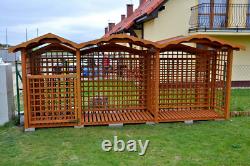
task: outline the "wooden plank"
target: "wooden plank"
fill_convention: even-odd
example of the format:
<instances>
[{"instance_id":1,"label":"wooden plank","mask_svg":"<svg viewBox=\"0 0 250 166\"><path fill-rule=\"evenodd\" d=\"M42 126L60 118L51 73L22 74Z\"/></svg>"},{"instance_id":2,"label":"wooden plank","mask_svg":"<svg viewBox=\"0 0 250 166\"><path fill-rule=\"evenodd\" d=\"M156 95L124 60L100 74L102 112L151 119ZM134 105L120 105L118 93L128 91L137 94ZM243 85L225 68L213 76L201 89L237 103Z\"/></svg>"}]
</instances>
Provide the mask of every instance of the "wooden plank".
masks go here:
<instances>
[{"instance_id":1,"label":"wooden plank","mask_svg":"<svg viewBox=\"0 0 250 166\"><path fill-rule=\"evenodd\" d=\"M59 78L75 78L78 76L75 74L67 74L65 75L27 75L27 78L34 79L38 79L42 78L46 79Z\"/></svg>"},{"instance_id":2,"label":"wooden plank","mask_svg":"<svg viewBox=\"0 0 250 166\"><path fill-rule=\"evenodd\" d=\"M230 106L231 90L231 85L232 71L233 55L233 51L234 50L230 49L229 48L227 57L226 76L226 96L225 101L226 99L225 104L225 119L229 119L230 117Z\"/></svg>"},{"instance_id":3,"label":"wooden plank","mask_svg":"<svg viewBox=\"0 0 250 166\"><path fill-rule=\"evenodd\" d=\"M22 69L22 75L23 91L23 96L24 102L23 100L24 110L24 127L25 129L29 128L29 113L30 111L28 107L28 98L27 94L29 90L28 88L27 90L27 65L26 67L27 61L27 57L28 59L27 52L27 51L24 47L21 51L21 55Z\"/></svg>"},{"instance_id":4,"label":"wooden plank","mask_svg":"<svg viewBox=\"0 0 250 166\"><path fill-rule=\"evenodd\" d=\"M108 122L109 121L106 111L104 114L105 121L103 122Z\"/></svg>"},{"instance_id":5,"label":"wooden plank","mask_svg":"<svg viewBox=\"0 0 250 166\"><path fill-rule=\"evenodd\" d=\"M125 121L129 121L128 116L127 118L126 112L123 112L122 114L123 118Z\"/></svg>"},{"instance_id":6,"label":"wooden plank","mask_svg":"<svg viewBox=\"0 0 250 166\"><path fill-rule=\"evenodd\" d=\"M130 121L134 118L131 117L129 112L125 112L126 117L128 121Z\"/></svg>"},{"instance_id":7,"label":"wooden plank","mask_svg":"<svg viewBox=\"0 0 250 166\"><path fill-rule=\"evenodd\" d=\"M118 112L117 114L120 122L124 121L123 118L121 114L121 112Z\"/></svg>"},{"instance_id":8,"label":"wooden plank","mask_svg":"<svg viewBox=\"0 0 250 166\"><path fill-rule=\"evenodd\" d=\"M74 120L64 120L66 119L60 120L53 120L55 119L51 120L40 120L40 121L36 119L32 121L31 120L30 124L45 124L43 123L48 124L50 124L52 127L54 123L75 123L78 121Z\"/></svg>"},{"instance_id":9,"label":"wooden plank","mask_svg":"<svg viewBox=\"0 0 250 166\"><path fill-rule=\"evenodd\" d=\"M136 121L140 120L140 118L138 116L136 111L131 111L131 113L134 117L135 122Z\"/></svg>"},{"instance_id":10,"label":"wooden plank","mask_svg":"<svg viewBox=\"0 0 250 166\"><path fill-rule=\"evenodd\" d=\"M97 122L101 122L101 115L98 111L96 114Z\"/></svg>"},{"instance_id":11,"label":"wooden plank","mask_svg":"<svg viewBox=\"0 0 250 166\"><path fill-rule=\"evenodd\" d=\"M77 97L77 118L79 121L79 123L77 124L81 125L82 118L81 120L82 114L82 103L81 88L81 56L80 51L81 50L77 49L76 54L76 75L77 83L76 81L77 87L76 94L75 94Z\"/></svg>"},{"instance_id":12,"label":"wooden plank","mask_svg":"<svg viewBox=\"0 0 250 166\"><path fill-rule=\"evenodd\" d=\"M100 122L105 122L105 118L104 117L103 112L99 113L100 115Z\"/></svg>"},{"instance_id":13,"label":"wooden plank","mask_svg":"<svg viewBox=\"0 0 250 166\"><path fill-rule=\"evenodd\" d=\"M89 113L88 111L88 117L89 121L87 122L92 123L93 121L93 113Z\"/></svg>"},{"instance_id":14,"label":"wooden plank","mask_svg":"<svg viewBox=\"0 0 250 166\"><path fill-rule=\"evenodd\" d=\"M132 119L130 120L134 121L137 121L138 119L135 112L131 111L130 110L129 115L130 115Z\"/></svg>"},{"instance_id":15,"label":"wooden plank","mask_svg":"<svg viewBox=\"0 0 250 166\"><path fill-rule=\"evenodd\" d=\"M109 118L108 122L112 122L113 120L113 119L110 113L108 111L107 116L108 114L108 120Z\"/></svg>"},{"instance_id":16,"label":"wooden plank","mask_svg":"<svg viewBox=\"0 0 250 166\"><path fill-rule=\"evenodd\" d=\"M155 105L154 108L155 106L154 116L156 123L158 120L159 105L159 101L160 97L159 99L160 93L159 94L160 90L160 52L158 49L155 54L156 61L155 64L155 87L154 92L155 90L154 94L155 93L154 101Z\"/></svg>"},{"instance_id":17,"label":"wooden plank","mask_svg":"<svg viewBox=\"0 0 250 166\"><path fill-rule=\"evenodd\" d=\"M117 114L116 112L112 112L111 115L112 118L114 122L118 121L117 117L116 113Z\"/></svg>"},{"instance_id":18,"label":"wooden plank","mask_svg":"<svg viewBox=\"0 0 250 166\"><path fill-rule=\"evenodd\" d=\"M96 123L97 121L97 116L96 118L97 115L94 111L93 113L93 123Z\"/></svg>"},{"instance_id":19,"label":"wooden plank","mask_svg":"<svg viewBox=\"0 0 250 166\"><path fill-rule=\"evenodd\" d=\"M141 120L148 120L150 119L146 117L148 116L146 116L144 110L143 112L139 111L138 113Z\"/></svg>"},{"instance_id":20,"label":"wooden plank","mask_svg":"<svg viewBox=\"0 0 250 166\"><path fill-rule=\"evenodd\" d=\"M147 119L154 120L154 118L150 112L146 111L144 111L144 114L149 118Z\"/></svg>"}]
</instances>

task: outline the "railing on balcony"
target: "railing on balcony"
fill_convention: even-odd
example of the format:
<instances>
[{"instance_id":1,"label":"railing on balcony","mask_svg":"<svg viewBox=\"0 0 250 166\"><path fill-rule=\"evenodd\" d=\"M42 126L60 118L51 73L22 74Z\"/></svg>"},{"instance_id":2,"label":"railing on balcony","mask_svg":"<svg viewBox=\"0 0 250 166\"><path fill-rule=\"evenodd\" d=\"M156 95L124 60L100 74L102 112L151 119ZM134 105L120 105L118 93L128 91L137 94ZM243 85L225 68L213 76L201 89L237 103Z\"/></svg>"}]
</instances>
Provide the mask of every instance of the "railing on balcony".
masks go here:
<instances>
[{"instance_id":1,"label":"railing on balcony","mask_svg":"<svg viewBox=\"0 0 250 166\"><path fill-rule=\"evenodd\" d=\"M233 31L237 32L246 31L250 31L250 5L248 4L228 4L208 3L203 3L198 5L191 8L190 26L189 30L190 32L205 31L222 31L229 32Z\"/></svg>"}]
</instances>

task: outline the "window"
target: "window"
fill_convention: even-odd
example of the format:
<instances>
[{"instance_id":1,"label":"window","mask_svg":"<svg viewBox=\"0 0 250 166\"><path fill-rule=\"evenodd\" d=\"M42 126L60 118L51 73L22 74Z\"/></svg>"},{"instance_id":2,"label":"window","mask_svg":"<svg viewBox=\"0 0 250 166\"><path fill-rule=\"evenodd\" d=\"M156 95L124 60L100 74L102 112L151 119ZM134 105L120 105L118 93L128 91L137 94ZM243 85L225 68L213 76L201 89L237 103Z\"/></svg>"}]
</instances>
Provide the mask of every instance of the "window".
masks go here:
<instances>
[{"instance_id":1,"label":"window","mask_svg":"<svg viewBox=\"0 0 250 166\"><path fill-rule=\"evenodd\" d=\"M199 8L198 10L199 14L198 18L199 22L199 27L204 28L209 28L210 26L210 0L199 0Z\"/></svg>"},{"instance_id":2,"label":"window","mask_svg":"<svg viewBox=\"0 0 250 166\"><path fill-rule=\"evenodd\" d=\"M250 28L250 0L248 0L247 12L246 21L246 28Z\"/></svg>"},{"instance_id":3,"label":"window","mask_svg":"<svg viewBox=\"0 0 250 166\"><path fill-rule=\"evenodd\" d=\"M228 0L199 0L199 27L208 28L208 29L211 28L221 28L226 27L227 12L228 6Z\"/></svg>"}]
</instances>

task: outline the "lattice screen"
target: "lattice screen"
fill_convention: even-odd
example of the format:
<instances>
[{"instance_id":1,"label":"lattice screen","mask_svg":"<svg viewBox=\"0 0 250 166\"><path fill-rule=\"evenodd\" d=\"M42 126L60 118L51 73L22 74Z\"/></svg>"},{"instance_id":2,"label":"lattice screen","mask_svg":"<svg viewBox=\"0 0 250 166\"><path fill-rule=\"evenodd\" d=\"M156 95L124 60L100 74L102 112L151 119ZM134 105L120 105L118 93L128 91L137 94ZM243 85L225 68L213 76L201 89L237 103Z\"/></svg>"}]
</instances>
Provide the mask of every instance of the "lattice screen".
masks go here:
<instances>
[{"instance_id":1,"label":"lattice screen","mask_svg":"<svg viewBox=\"0 0 250 166\"><path fill-rule=\"evenodd\" d=\"M76 72L76 59L75 54L69 52L61 51L51 51L53 52L48 52L41 54L31 54L30 56L29 63L30 61L28 68L30 72L30 74L35 75L54 75L67 74L71 74Z\"/></svg>"},{"instance_id":2,"label":"lattice screen","mask_svg":"<svg viewBox=\"0 0 250 166\"><path fill-rule=\"evenodd\" d=\"M210 82L211 68L211 64L212 57L208 55L197 55L181 51L168 51L160 54L160 60L160 108L166 110L195 110L197 109L202 110L206 109L210 107L209 102L211 89Z\"/></svg>"},{"instance_id":3,"label":"lattice screen","mask_svg":"<svg viewBox=\"0 0 250 166\"><path fill-rule=\"evenodd\" d=\"M227 60L228 52L226 51L220 50L219 52L218 50L216 57L217 61L216 62L216 75L215 92L215 101L214 105L215 109L216 110L222 113L224 113L226 98L226 83L227 75L226 77L227 69Z\"/></svg>"},{"instance_id":4,"label":"lattice screen","mask_svg":"<svg viewBox=\"0 0 250 166\"><path fill-rule=\"evenodd\" d=\"M57 76L28 76L28 90L29 88L28 97L28 104L29 116L30 124L34 124L43 126L44 125L59 123L62 125L66 125L72 123L77 123L76 104L76 78L74 75L70 75L64 76L65 75Z\"/></svg>"},{"instance_id":5,"label":"lattice screen","mask_svg":"<svg viewBox=\"0 0 250 166\"><path fill-rule=\"evenodd\" d=\"M81 72L82 80L82 91L83 111L96 111L129 110L136 110L145 109L146 97L146 90L145 92L146 84L146 78L144 60L144 55L136 55L131 53L125 52L94 52L90 53L81 55L81 64L82 74Z\"/></svg>"}]
</instances>

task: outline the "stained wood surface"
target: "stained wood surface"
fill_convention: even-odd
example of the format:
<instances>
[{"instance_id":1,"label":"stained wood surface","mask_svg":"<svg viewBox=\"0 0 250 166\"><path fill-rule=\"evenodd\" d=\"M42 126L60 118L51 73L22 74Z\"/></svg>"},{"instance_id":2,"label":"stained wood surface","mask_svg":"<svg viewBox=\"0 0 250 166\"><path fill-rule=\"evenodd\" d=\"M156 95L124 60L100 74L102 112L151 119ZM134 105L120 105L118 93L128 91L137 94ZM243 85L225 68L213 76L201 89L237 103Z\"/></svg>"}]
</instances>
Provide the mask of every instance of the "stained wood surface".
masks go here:
<instances>
[{"instance_id":1,"label":"stained wood surface","mask_svg":"<svg viewBox=\"0 0 250 166\"><path fill-rule=\"evenodd\" d=\"M207 120L214 119L229 118L229 109L233 48L226 43L213 39L215 38L196 37L172 39L165 41L165 48L151 42L124 35L115 35L108 38L97 40L87 43L81 45L81 50L76 46L72 48L73 43L68 42L59 38L52 40L47 37L34 40L34 45L30 42L26 43L21 46L22 50L22 62L24 94L25 128L30 128L90 125L103 125L119 123L130 124L152 122L163 122L193 120ZM206 41L203 47L196 48L181 44L182 42L191 41L195 42L199 41ZM43 47L35 49L31 49L33 45L35 47L46 42L50 43ZM216 43L216 47L208 48ZM166 45L167 42L172 44Z\"/></svg>"}]
</instances>

